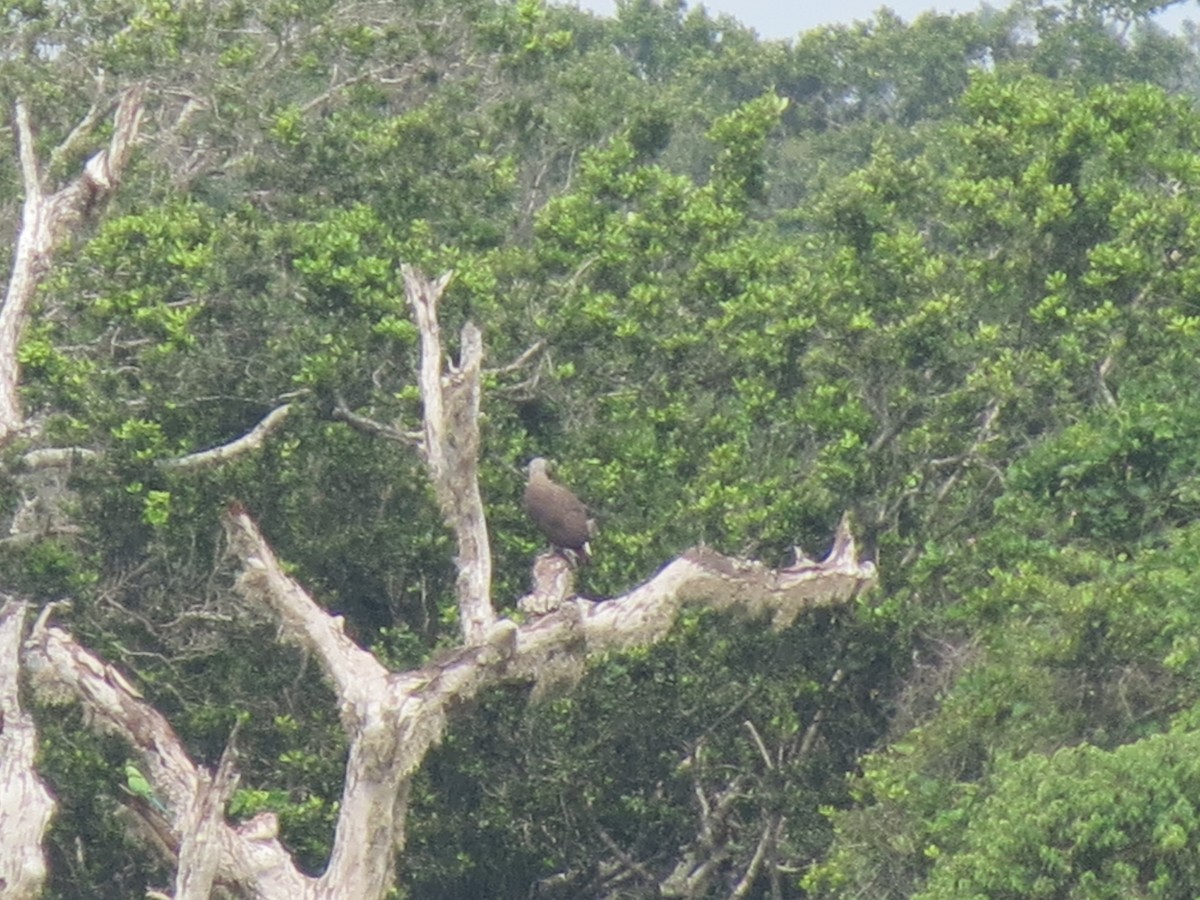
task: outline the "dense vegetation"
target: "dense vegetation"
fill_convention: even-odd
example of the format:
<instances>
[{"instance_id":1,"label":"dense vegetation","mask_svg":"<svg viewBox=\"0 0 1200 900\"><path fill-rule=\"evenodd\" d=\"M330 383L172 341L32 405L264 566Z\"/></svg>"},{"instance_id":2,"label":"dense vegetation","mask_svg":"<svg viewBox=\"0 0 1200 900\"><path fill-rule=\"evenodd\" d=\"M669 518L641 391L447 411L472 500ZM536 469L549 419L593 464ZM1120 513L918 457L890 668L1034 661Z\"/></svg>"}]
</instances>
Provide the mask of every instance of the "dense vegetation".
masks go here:
<instances>
[{"instance_id":1,"label":"dense vegetation","mask_svg":"<svg viewBox=\"0 0 1200 900\"><path fill-rule=\"evenodd\" d=\"M653 652L607 660L574 690L530 704L525 690L496 692L464 711L418 781L401 877L403 897L654 897L689 853L716 863L692 897L1193 897L1200 848L1200 581L1200 123L1195 42L1148 25L1145 4L1020 3L1006 10L819 29L782 44L681 6L626 0L611 21L529 0L413 0L351 14L331 0L262 5L114 3L6 3L0 93L28 96L41 140L55 145L93 102L79 72L153 84L164 108L196 92L217 99L145 149L111 205L94 213L51 271L21 351L26 405L44 422L42 443L104 451L74 474L76 532L0 545L6 588L45 602L70 597L69 626L129 673L210 763L240 716L243 780L232 815L278 809L287 842L314 871L323 866L344 758L335 712L315 671L232 598L216 515L235 497L253 511L298 578L396 669L416 664L454 639L451 547L414 454L346 426L341 409L411 428L420 412L413 380L416 335L404 309L399 264L456 272L445 305L447 335L469 316L484 328L489 365L483 470L501 607L521 594L539 539L518 511L523 462L544 454L599 513L602 530L584 586L596 598L620 592L698 541L781 564L796 544L819 551L846 509L880 565L881 586L851 610L805 616L786 632L697 615ZM130 897L163 880L117 818L124 748L44 709L42 769L63 803L51 837L52 897ZM157 463L238 437L286 399L298 410L260 452L204 473L174 472ZM0 156L0 202L13 222L21 200L16 161ZM546 342L533 372L503 369L538 340ZM707 806L728 805L719 835L702 835Z\"/></svg>"}]
</instances>

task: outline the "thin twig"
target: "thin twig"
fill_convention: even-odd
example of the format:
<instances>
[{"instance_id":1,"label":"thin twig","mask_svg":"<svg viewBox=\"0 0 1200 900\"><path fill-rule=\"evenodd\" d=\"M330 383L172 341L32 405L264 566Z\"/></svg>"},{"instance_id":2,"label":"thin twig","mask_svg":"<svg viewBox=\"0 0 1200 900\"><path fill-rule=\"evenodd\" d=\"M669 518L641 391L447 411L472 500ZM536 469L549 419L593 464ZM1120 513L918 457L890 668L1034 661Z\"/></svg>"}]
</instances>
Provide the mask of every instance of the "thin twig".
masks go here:
<instances>
[{"instance_id":1,"label":"thin twig","mask_svg":"<svg viewBox=\"0 0 1200 900\"><path fill-rule=\"evenodd\" d=\"M751 720L747 719L743 723L751 735L766 765L769 770L775 767L768 751L760 735Z\"/></svg>"},{"instance_id":2,"label":"thin twig","mask_svg":"<svg viewBox=\"0 0 1200 900\"><path fill-rule=\"evenodd\" d=\"M350 409L343 399L339 396L336 401L333 413L333 417L364 433L412 446L419 446L422 436L419 432L406 432L354 412Z\"/></svg>"},{"instance_id":3,"label":"thin twig","mask_svg":"<svg viewBox=\"0 0 1200 900\"><path fill-rule=\"evenodd\" d=\"M825 718L828 705L824 703L817 711L803 737L799 750L801 760L808 756L818 735L820 727ZM833 675L830 680L827 692L837 687L845 677L845 670L840 668Z\"/></svg>"},{"instance_id":4,"label":"thin twig","mask_svg":"<svg viewBox=\"0 0 1200 900\"><path fill-rule=\"evenodd\" d=\"M538 340L513 361L504 366L493 369L485 369L484 374L489 376L504 375L524 368L532 358L541 352L548 343L544 340Z\"/></svg>"}]
</instances>

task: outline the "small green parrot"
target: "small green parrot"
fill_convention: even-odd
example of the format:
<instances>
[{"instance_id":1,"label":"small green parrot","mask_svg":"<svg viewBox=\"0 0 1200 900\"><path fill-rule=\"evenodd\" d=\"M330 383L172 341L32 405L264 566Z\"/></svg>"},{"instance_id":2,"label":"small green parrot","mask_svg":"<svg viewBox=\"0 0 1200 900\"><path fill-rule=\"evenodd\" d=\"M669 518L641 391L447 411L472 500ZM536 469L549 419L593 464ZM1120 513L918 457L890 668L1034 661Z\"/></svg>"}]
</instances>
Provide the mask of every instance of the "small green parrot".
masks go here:
<instances>
[{"instance_id":1,"label":"small green parrot","mask_svg":"<svg viewBox=\"0 0 1200 900\"><path fill-rule=\"evenodd\" d=\"M151 785L148 780L138 767L131 762L127 762L125 766L125 772L128 790L134 795L149 803L153 808L164 814L167 812L166 807L157 798Z\"/></svg>"}]
</instances>

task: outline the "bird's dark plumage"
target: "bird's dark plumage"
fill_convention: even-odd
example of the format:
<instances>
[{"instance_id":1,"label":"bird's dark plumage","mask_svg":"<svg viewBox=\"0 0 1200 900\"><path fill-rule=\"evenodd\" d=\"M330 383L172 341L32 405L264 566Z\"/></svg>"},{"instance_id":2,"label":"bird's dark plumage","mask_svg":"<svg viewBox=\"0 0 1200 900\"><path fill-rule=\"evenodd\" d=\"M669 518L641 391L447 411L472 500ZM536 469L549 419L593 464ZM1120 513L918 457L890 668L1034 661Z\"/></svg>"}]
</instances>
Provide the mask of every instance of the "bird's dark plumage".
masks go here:
<instances>
[{"instance_id":1,"label":"bird's dark plumage","mask_svg":"<svg viewBox=\"0 0 1200 900\"><path fill-rule=\"evenodd\" d=\"M552 481L548 476L546 459L536 458L529 463L529 475L523 498L524 509L540 532L556 547L571 551L585 561L588 557L588 541L594 532L594 522L589 517L587 508L569 489Z\"/></svg>"}]
</instances>

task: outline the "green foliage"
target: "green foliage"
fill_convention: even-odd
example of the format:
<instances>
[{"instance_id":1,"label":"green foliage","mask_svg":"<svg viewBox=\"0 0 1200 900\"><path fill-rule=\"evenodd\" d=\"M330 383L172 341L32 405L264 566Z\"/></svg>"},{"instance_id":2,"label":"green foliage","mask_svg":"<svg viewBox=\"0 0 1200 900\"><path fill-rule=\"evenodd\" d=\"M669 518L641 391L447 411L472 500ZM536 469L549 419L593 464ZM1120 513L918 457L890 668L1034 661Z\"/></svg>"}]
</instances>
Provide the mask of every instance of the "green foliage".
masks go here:
<instances>
[{"instance_id":1,"label":"green foliage","mask_svg":"<svg viewBox=\"0 0 1200 900\"><path fill-rule=\"evenodd\" d=\"M939 898L1023 898L1045 896L1120 898L1132 896L1191 897L1200 871L1200 860L1195 851L1198 820L1194 800L1197 783L1197 732L1163 734L1110 751L1092 747L1064 748L1047 757L1035 756L996 766L994 790L977 808L963 837L963 850L935 864L927 889L916 895L924 900ZM937 860L938 848L928 847L926 852Z\"/></svg>"},{"instance_id":2,"label":"green foliage","mask_svg":"<svg viewBox=\"0 0 1200 900\"><path fill-rule=\"evenodd\" d=\"M274 747L278 752L269 773L254 773L273 787L240 787L231 797L227 811L229 816L237 820L248 819L263 811L275 813L288 844L294 851L302 867L313 873L320 872L327 858L337 813L339 755L329 756L327 747L320 748L324 753L314 752L310 730L313 724L291 715L277 715L270 724ZM334 737L326 721L327 738Z\"/></svg>"},{"instance_id":3,"label":"green foliage","mask_svg":"<svg viewBox=\"0 0 1200 900\"><path fill-rule=\"evenodd\" d=\"M68 542L60 539L39 540L28 548L5 548L2 553L11 588L40 600L49 601L86 592L93 586L98 577L92 559Z\"/></svg>"},{"instance_id":4,"label":"green foliage","mask_svg":"<svg viewBox=\"0 0 1200 900\"><path fill-rule=\"evenodd\" d=\"M589 596L616 595L698 541L783 563L798 543L818 553L847 508L885 580L879 595L839 615L809 615L778 636L758 626L690 617L662 647L598 665L578 687L529 705L523 690L497 691L464 712L415 785L402 888L410 896L525 897L539 880L563 873L574 896L610 896L611 842L640 863L631 892L669 875L698 830L696 799L737 786L737 804L710 892L731 895L773 815L789 823L751 893L873 896L1183 895L1192 874L1188 747L1194 733L1200 422L1189 402L1200 356L1197 114L1169 89L1194 81L1194 47L1137 25L1142 5L1036 3L904 23L890 14L769 44L732 22L672 3L622 2L611 21L540 2L401 3L367 17L322 0L295 4L9 4L0 85L30 103L45 158L107 89L90 74L184 86L148 98L149 135L183 97L205 97L182 128L137 161L109 208L91 210L45 283L20 352L25 403L51 443L101 452L70 473L69 530L0 546L11 588L45 601L71 595L70 627L133 677L203 761L214 762L239 718L243 781L230 815L275 811L307 870L319 872L329 851L345 749L333 705L311 663L276 646L275 632L232 594L216 514L234 499L250 507L291 571L394 670L414 667L456 640L453 549L413 452L345 425L342 408L407 431L419 424L415 340L397 267L456 272L440 311L447 345L467 319L483 326L488 354L482 469L500 608L522 595L538 538L520 513L521 465L547 454L600 517L595 563L580 575ZM45 770L70 804L54 827L55 896L132 896L165 879L128 851L112 816L127 748L111 747L42 713ZM166 469L161 463L236 440L286 402L288 421L260 450L204 472ZM102 134L51 160L49 182L66 177L105 143ZM0 203L16 222L21 190L14 160L0 156ZM538 340L545 347L522 372L504 369ZM5 484L9 513L25 496L15 473Z\"/></svg>"},{"instance_id":5,"label":"green foliage","mask_svg":"<svg viewBox=\"0 0 1200 900\"><path fill-rule=\"evenodd\" d=\"M47 844L50 878L46 895L57 900L78 896L78 884L90 884L89 895L106 900L122 900L147 883L167 883L171 874L165 867L129 839L119 813L120 806L132 802L126 786L125 762L128 750L113 739L99 737L86 728L76 711L55 709L52 715L38 716L41 739L38 763L39 773L49 781L60 807L52 820Z\"/></svg>"},{"instance_id":6,"label":"green foliage","mask_svg":"<svg viewBox=\"0 0 1200 900\"><path fill-rule=\"evenodd\" d=\"M860 677L887 682L886 655L872 636L825 616L776 635L758 626L693 615L671 639L649 651L610 660L569 693L528 704L523 692L499 691L487 696L451 733L417 780L408 860L414 871L407 879L413 897L515 895L535 881L563 870L573 875L566 888L581 897L603 892L600 874L590 870L593 836L599 828L620 846L647 859L651 871L670 871L673 856L665 849L684 845L695 836L698 812L690 800L699 790L710 801L729 784L725 772L738 772L744 787L737 818L757 824L739 852L751 851L766 815L782 812L793 824L781 852L801 861L816 857L829 835L817 808L819 798L842 799L840 775L858 747L868 746L880 721L868 698L851 685ZM832 729L829 743L814 753L801 750L817 710L824 710ZM831 680L834 668L852 647L856 674L840 685ZM715 880L724 885L733 875L733 867L719 867ZM772 757L764 763L758 740Z\"/></svg>"},{"instance_id":7,"label":"green foliage","mask_svg":"<svg viewBox=\"0 0 1200 900\"><path fill-rule=\"evenodd\" d=\"M903 706L917 725L892 749L867 762L859 796L870 808L834 816L844 838L808 881L809 889L830 895L864 890L879 897L917 894L930 871L956 872L964 827L989 829L985 803L997 765L1084 741L1107 750L1164 728L1172 712L1196 702L1193 683L1173 661L1189 657L1190 590L1179 588L1193 556L1193 417L1177 390L1194 379L1191 339L1160 324L1179 320L1188 303L1169 253L1192 215L1175 205L1175 147L1192 140L1195 116L1150 87L1097 88L1081 95L1039 79L979 78L963 99L972 118L946 132L933 160L951 177L930 183L947 191L930 217L930 245L957 245L960 254L931 273L959 282L958 295L988 300L934 344L942 353L956 342L968 366L957 378L968 393L992 398L977 438L978 461L1003 478L987 507L976 500L953 515L940 539L915 567L903 590L915 602L909 621L948 642L942 649L923 637L929 684L914 680ZM877 223L906 209L858 204L856 253L871 260L881 245ZM1013 896L1071 893L1052 877L1035 885L1014 874ZM933 878L930 889L992 895L1003 881L984 889ZM935 380L956 371L955 356L943 356ZM970 308L961 300L938 311L944 327L946 314ZM1147 857L1134 880L1146 890ZM922 426L922 445L938 433Z\"/></svg>"}]
</instances>

